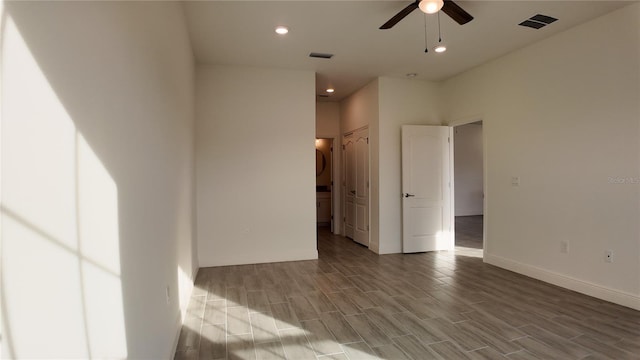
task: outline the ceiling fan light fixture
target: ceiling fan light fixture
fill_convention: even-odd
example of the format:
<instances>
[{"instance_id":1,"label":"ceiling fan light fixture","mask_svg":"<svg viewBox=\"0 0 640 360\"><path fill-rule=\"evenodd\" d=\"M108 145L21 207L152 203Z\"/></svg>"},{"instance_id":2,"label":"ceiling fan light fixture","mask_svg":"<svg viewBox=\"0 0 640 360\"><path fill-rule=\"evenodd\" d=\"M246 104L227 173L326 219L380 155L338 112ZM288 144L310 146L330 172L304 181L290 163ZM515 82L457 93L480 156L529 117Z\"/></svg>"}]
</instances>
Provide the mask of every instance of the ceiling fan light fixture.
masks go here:
<instances>
[{"instance_id":1,"label":"ceiling fan light fixture","mask_svg":"<svg viewBox=\"0 0 640 360\"><path fill-rule=\"evenodd\" d=\"M421 0L418 6L422 12L429 14L434 14L441 10L444 4L444 0Z\"/></svg>"}]
</instances>

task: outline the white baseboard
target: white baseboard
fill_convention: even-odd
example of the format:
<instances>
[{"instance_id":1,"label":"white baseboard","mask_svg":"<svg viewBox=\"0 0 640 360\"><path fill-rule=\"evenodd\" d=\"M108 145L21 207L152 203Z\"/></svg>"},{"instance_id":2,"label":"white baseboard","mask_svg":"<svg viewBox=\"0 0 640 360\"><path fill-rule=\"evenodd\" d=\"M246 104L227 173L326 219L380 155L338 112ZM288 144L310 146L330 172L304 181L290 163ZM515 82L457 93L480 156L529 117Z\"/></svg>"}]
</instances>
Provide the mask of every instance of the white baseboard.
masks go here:
<instances>
[{"instance_id":1,"label":"white baseboard","mask_svg":"<svg viewBox=\"0 0 640 360\"><path fill-rule=\"evenodd\" d=\"M257 264L309 260L318 260L318 253L316 249L311 250L287 250L275 253L266 253L262 252L222 254L216 254L212 257L207 259L200 259L199 263L201 267L229 266L232 265Z\"/></svg>"},{"instance_id":2,"label":"white baseboard","mask_svg":"<svg viewBox=\"0 0 640 360\"><path fill-rule=\"evenodd\" d=\"M544 269L505 258L485 253L484 262L539 280L571 290L603 300L634 309L640 310L640 296L617 290L612 289L557 273Z\"/></svg>"},{"instance_id":3,"label":"white baseboard","mask_svg":"<svg viewBox=\"0 0 640 360\"><path fill-rule=\"evenodd\" d=\"M182 328L182 315L179 311L179 314L176 320L175 328L177 328L177 332L175 335L172 347L168 359L174 359L175 357L175 353L176 353L179 340L180 333Z\"/></svg>"},{"instance_id":4,"label":"white baseboard","mask_svg":"<svg viewBox=\"0 0 640 360\"><path fill-rule=\"evenodd\" d=\"M177 331L174 336L174 339L171 352L169 355L168 359L174 359L178 344L181 331L182 330L183 320L185 318L188 305L183 309L178 312L178 316L176 320L175 328ZM184 296L188 299L190 299L193 291L195 280L199 269L196 265L193 270L191 279L190 283L191 285L188 291L189 292L188 296Z\"/></svg>"}]
</instances>

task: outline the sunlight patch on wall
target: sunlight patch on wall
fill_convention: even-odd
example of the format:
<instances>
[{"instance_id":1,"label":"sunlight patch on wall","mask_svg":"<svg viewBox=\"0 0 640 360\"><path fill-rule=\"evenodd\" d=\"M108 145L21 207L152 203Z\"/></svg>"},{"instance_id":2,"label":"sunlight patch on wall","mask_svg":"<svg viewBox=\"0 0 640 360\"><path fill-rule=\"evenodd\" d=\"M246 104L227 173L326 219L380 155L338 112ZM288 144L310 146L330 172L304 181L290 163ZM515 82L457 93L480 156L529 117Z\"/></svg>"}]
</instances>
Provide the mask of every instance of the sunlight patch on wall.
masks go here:
<instances>
[{"instance_id":1,"label":"sunlight patch on wall","mask_svg":"<svg viewBox=\"0 0 640 360\"><path fill-rule=\"evenodd\" d=\"M3 208L2 214L3 280L2 288L7 318L4 322L8 328L3 329L3 334L9 336L12 342L11 346L16 357L45 357L54 354L64 355L70 358L88 358L82 314L82 306L80 282L77 259L72 252L61 250L60 246L31 226L13 217Z\"/></svg>"},{"instance_id":2,"label":"sunlight patch on wall","mask_svg":"<svg viewBox=\"0 0 640 360\"><path fill-rule=\"evenodd\" d=\"M82 261L82 272L86 310L87 331L92 356L99 358L111 357L122 358L126 357L126 350L122 345L126 343L123 315L122 293L120 277L120 262L117 191L116 184L84 138L78 133L77 140L77 166L78 240Z\"/></svg>"},{"instance_id":3,"label":"sunlight patch on wall","mask_svg":"<svg viewBox=\"0 0 640 360\"><path fill-rule=\"evenodd\" d=\"M186 318L185 317L189 301L189 296L193 290L196 290L193 285L192 276L182 269L182 267L178 266L178 273L177 275L179 291L178 296L179 308L181 312L182 319ZM206 291L206 289L200 289L200 291Z\"/></svg>"},{"instance_id":4,"label":"sunlight patch on wall","mask_svg":"<svg viewBox=\"0 0 640 360\"><path fill-rule=\"evenodd\" d=\"M113 240L118 238L118 216L117 189L115 183L97 156L80 133L77 137L77 191L78 211L80 215L79 230L83 255L89 258L105 270L117 276L120 276L120 265L119 242Z\"/></svg>"},{"instance_id":5,"label":"sunlight patch on wall","mask_svg":"<svg viewBox=\"0 0 640 360\"><path fill-rule=\"evenodd\" d=\"M73 120L51 87L12 20L8 17L2 32L2 113L1 126L2 182L1 205L2 279L3 343L3 351L16 358L126 358L127 350L120 271L117 186L98 156L76 128Z\"/></svg>"},{"instance_id":6,"label":"sunlight patch on wall","mask_svg":"<svg viewBox=\"0 0 640 360\"><path fill-rule=\"evenodd\" d=\"M28 214L30 222L37 224L40 229L54 237L67 247L76 249L76 226L71 216L75 211L74 149L75 139L75 126L49 85L46 78L39 68L13 22L8 18L4 33L2 54L3 66L2 72L3 78L3 117L2 121L3 133L2 145L3 187L2 201L4 206L19 214Z\"/></svg>"}]
</instances>

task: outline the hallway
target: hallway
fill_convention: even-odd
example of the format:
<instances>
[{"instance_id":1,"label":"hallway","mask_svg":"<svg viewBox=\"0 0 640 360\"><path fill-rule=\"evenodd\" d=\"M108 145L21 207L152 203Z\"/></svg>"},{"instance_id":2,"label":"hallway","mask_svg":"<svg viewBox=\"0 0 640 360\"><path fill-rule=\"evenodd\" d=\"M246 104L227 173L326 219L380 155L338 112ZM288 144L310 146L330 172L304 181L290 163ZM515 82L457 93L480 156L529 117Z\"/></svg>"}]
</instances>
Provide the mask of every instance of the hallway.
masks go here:
<instances>
[{"instance_id":1,"label":"hallway","mask_svg":"<svg viewBox=\"0 0 640 360\"><path fill-rule=\"evenodd\" d=\"M458 247L462 247L476 249L483 249L483 218L482 214L477 216L455 216L455 236L456 234L455 245Z\"/></svg>"},{"instance_id":2,"label":"hallway","mask_svg":"<svg viewBox=\"0 0 640 360\"><path fill-rule=\"evenodd\" d=\"M457 255L461 255L473 257L483 258L483 218L482 214L477 216L455 216L455 250Z\"/></svg>"},{"instance_id":3,"label":"hallway","mask_svg":"<svg viewBox=\"0 0 640 360\"><path fill-rule=\"evenodd\" d=\"M638 359L640 352L640 312L592 298L485 264L481 258L450 252L378 255L346 238L333 235L323 228L318 236L319 260L308 261L232 266L200 269L178 346L177 359L487 359Z\"/></svg>"}]
</instances>

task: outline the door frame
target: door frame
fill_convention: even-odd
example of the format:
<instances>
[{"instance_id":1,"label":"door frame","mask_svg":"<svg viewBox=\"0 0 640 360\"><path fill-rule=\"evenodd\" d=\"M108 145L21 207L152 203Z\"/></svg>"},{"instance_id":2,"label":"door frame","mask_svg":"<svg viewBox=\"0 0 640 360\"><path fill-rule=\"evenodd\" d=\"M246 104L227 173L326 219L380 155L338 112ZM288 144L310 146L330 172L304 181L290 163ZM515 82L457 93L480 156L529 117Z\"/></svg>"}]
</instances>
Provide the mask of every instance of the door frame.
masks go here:
<instances>
[{"instance_id":1,"label":"door frame","mask_svg":"<svg viewBox=\"0 0 640 360\"><path fill-rule=\"evenodd\" d=\"M336 189L335 182L336 170L337 166L335 153L334 149L335 143L335 137L320 137L316 136L315 140L325 140L329 142L330 148L330 159L331 165L329 169L330 171L330 188L331 194L330 199L331 203L330 208L330 232L334 234L335 228L335 221L336 207L337 209L339 198L338 200L335 193ZM316 147L317 150L317 144Z\"/></svg>"},{"instance_id":2,"label":"door frame","mask_svg":"<svg viewBox=\"0 0 640 360\"><path fill-rule=\"evenodd\" d=\"M341 216L342 218L340 224L342 224L340 234L346 237L346 177L347 173L346 168L347 167L346 154L344 143L345 138L358 132L363 130L367 130L367 137L370 138L369 127L370 126L367 125L342 133L340 146L341 154L341 164L340 195ZM371 187L367 186L368 205L367 208L367 223L370 224L371 218ZM371 179L371 155L370 151L367 151L367 182L370 183ZM369 226L368 235L367 248L370 248L371 244L371 232ZM367 145L370 145L369 141Z\"/></svg>"},{"instance_id":3,"label":"door frame","mask_svg":"<svg viewBox=\"0 0 640 360\"><path fill-rule=\"evenodd\" d=\"M347 238L347 233L346 218L347 214L346 209L346 201L347 191L346 186L347 168L348 164L345 143L346 137L351 135L357 130L353 130L342 134L341 139L340 147L341 151L341 164L342 162L341 171L342 169L340 182L341 194L341 203L340 201L341 209L341 235Z\"/></svg>"},{"instance_id":4,"label":"door frame","mask_svg":"<svg viewBox=\"0 0 640 360\"><path fill-rule=\"evenodd\" d=\"M453 150L454 144L454 128L460 126L477 122L482 122L482 136L483 180L483 250L482 248L483 259L485 259L489 245L489 240L487 236L488 230L488 219L489 217L488 206L489 197L488 188L487 167L488 163L486 134L484 116L482 115L477 115L475 116L459 119L449 122L448 126L451 128L451 167L452 177L451 177L453 185L451 188L452 194L452 205L453 227L454 245L455 243L455 175L454 171L455 163L455 155Z\"/></svg>"}]
</instances>

